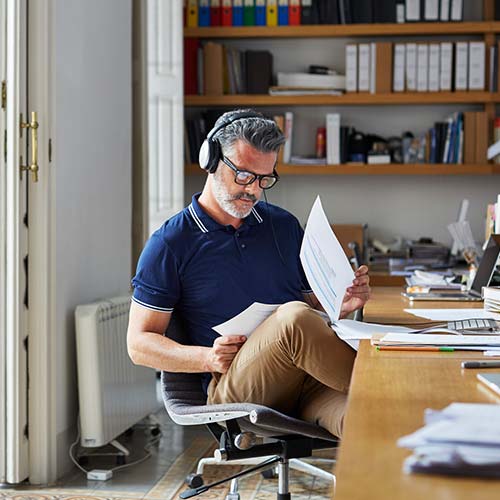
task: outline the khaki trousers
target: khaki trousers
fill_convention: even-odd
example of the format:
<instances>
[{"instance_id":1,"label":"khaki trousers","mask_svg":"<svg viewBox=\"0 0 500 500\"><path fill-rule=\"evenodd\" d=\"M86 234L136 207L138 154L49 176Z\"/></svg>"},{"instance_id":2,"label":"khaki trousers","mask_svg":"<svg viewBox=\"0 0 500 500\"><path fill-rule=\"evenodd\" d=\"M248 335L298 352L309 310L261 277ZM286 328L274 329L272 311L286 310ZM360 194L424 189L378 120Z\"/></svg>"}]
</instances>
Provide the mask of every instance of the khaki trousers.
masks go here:
<instances>
[{"instance_id":1,"label":"khaki trousers","mask_svg":"<svg viewBox=\"0 0 500 500\"><path fill-rule=\"evenodd\" d=\"M320 315L303 302L291 302L281 306L255 330L239 351L226 374L215 374L208 388L208 404L247 402L268 406L282 412L322 426L336 436L341 436L348 389L356 352L340 339Z\"/></svg>"}]
</instances>

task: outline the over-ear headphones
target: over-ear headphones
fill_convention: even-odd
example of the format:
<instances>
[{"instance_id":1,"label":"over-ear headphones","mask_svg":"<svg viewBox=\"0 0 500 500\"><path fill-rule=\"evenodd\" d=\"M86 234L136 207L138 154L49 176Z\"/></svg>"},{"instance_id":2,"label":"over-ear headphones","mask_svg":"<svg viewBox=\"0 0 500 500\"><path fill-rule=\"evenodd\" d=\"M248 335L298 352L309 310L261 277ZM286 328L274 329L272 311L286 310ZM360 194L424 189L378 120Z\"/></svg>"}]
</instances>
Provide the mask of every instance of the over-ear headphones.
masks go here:
<instances>
[{"instance_id":1,"label":"over-ear headphones","mask_svg":"<svg viewBox=\"0 0 500 500\"><path fill-rule=\"evenodd\" d=\"M264 118L262 114L259 114L253 111L235 111L226 117L209 132L199 151L199 164L201 168L211 174L216 171L220 160L222 157L222 152L220 142L214 137L218 132L232 123L238 120L248 118Z\"/></svg>"}]
</instances>

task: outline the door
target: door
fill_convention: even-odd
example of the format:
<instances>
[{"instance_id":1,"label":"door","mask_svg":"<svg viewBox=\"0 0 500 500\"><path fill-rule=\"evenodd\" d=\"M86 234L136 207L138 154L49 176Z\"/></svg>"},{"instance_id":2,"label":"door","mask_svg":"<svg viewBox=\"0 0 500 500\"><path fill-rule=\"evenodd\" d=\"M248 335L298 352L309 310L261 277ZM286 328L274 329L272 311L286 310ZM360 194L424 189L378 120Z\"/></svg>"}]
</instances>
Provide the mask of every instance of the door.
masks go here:
<instances>
[{"instance_id":1,"label":"door","mask_svg":"<svg viewBox=\"0 0 500 500\"><path fill-rule=\"evenodd\" d=\"M164 221L179 211L184 207L184 170L183 147L184 126L183 121L183 85L182 4L181 0L149 0L143 4L147 6L147 81L148 136L149 218L149 232L156 230Z\"/></svg>"},{"instance_id":2,"label":"door","mask_svg":"<svg viewBox=\"0 0 500 500\"><path fill-rule=\"evenodd\" d=\"M20 176L20 164L28 161L27 139L29 135L25 129L21 137L21 112L26 120L26 40L27 12L25 0L6 0L3 6L6 20L6 90L5 107L6 151L4 151L5 170L2 196L5 200L2 234L5 262L2 279L3 313L3 327L5 341L3 355L5 382L4 386L5 400L5 454L4 458L5 480L10 483L20 482L28 476L28 438L27 425L28 419L27 396L27 315L28 308L27 297L27 247L28 239L27 216L27 175Z\"/></svg>"},{"instance_id":3,"label":"door","mask_svg":"<svg viewBox=\"0 0 500 500\"><path fill-rule=\"evenodd\" d=\"M6 131L5 124L6 113L5 109L6 89L5 91L6 69L6 0L0 0L0 74L1 96L0 123L0 226L0 339L0 483L6 482L6 417L5 413L6 405L6 379L5 381L6 338L4 334L5 330L5 293L4 293L6 281L5 272L5 247L4 245L6 233L5 222L5 195L6 191L5 186L5 155L6 151L5 136Z\"/></svg>"}]
</instances>

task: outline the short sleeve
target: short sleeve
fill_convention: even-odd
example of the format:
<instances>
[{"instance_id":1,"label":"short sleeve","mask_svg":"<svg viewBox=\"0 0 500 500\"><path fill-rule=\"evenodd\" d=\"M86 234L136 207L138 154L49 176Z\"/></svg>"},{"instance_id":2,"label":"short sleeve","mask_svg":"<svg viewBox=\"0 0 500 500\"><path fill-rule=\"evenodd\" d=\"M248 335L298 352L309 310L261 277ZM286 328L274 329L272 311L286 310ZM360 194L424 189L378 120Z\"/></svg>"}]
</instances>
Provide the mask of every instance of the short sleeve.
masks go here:
<instances>
[{"instance_id":1,"label":"short sleeve","mask_svg":"<svg viewBox=\"0 0 500 500\"><path fill-rule=\"evenodd\" d=\"M172 312L179 299L180 293L180 285L177 259L165 241L155 233L148 241L142 252L138 262L136 274L132 281L134 289L132 300L137 303L147 308L159 311L168 312Z\"/></svg>"}]
</instances>

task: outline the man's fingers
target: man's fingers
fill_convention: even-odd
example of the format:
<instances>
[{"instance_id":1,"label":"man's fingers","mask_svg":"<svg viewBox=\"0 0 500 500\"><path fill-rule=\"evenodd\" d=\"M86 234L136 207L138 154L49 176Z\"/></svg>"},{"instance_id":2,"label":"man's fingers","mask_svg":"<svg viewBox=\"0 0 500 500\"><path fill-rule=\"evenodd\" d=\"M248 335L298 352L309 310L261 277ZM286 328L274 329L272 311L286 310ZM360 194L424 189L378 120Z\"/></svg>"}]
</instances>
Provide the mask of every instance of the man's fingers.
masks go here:
<instances>
[{"instance_id":1,"label":"man's fingers","mask_svg":"<svg viewBox=\"0 0 500 500\"><path fill-rule=\"evenodd\" d=\"M218 355L230 354L234 354L238 352L241 346L235 345L232 345L228 346L217 346L215 349L215 353Z\"/></svg>"},{"instance_id":2,"label":"man's fingers","mask_svg":"<svg viewBox=\"0 0 500 500\"><path fill-rule=\"evenodd\" d=\"M237 344L241 344L246 341L246 337L244 336L236 335L232 335L230 336L221 336L217 338L216 339L214 343L214 344L225 345Z\"/></svg>"},{"instance_id":3,"label":"man's fingers","mask_svg":"<svg viewBox=\"0 0 500 500\"><path fill-rule=\"evenodd\" d=\"M355 275L355 276L360 277L358 276L366 275L367 274L369 269L368 268L366 265L362 265L356 270Z\"/></svg>"}]
</instances>

